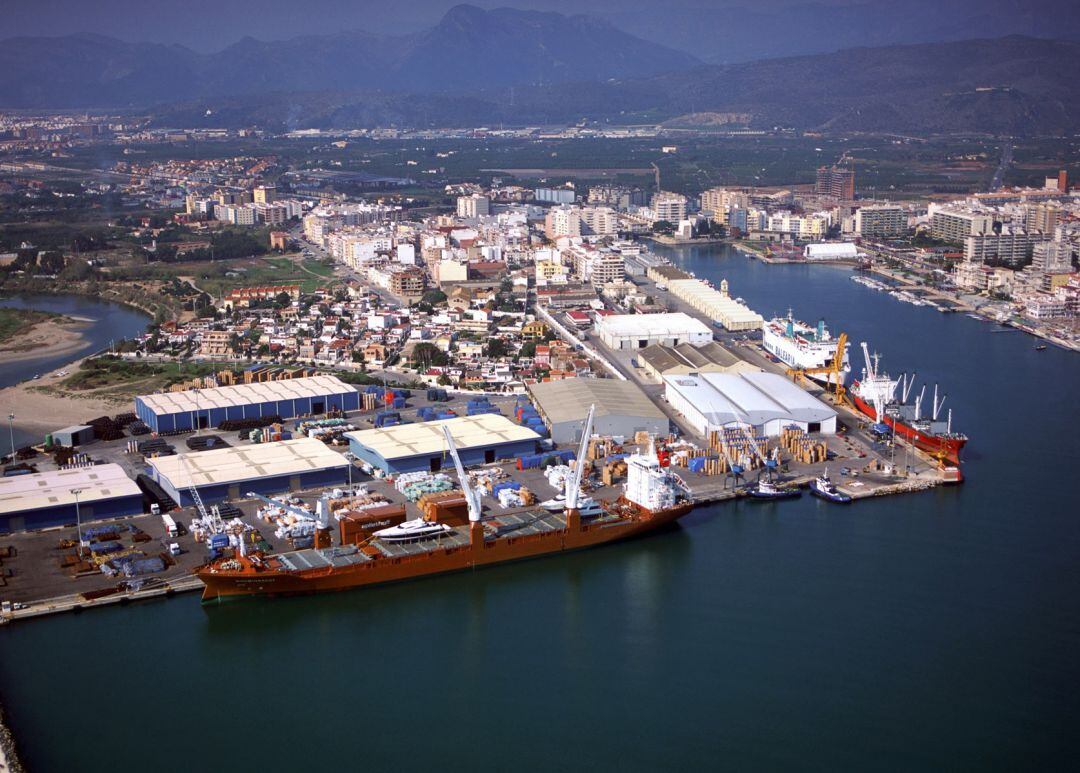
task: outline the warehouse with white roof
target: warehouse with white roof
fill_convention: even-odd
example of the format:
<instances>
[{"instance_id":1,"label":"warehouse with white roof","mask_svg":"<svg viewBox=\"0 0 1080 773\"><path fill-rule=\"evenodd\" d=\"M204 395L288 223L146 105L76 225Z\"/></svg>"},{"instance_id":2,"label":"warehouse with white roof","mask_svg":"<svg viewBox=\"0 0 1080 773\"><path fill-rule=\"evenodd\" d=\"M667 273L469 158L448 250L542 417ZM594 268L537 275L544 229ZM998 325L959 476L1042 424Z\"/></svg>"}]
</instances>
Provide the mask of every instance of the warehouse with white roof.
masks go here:
<instances>
[{"instance_id":1,"label":"warehouse with white roof","mask_svg":"<svg viewBox=\"0 0 1080 773\"><path fill-rule=\"evenodd\" d=\"M837 415L836 411L781 375L764 372L739 373L711 373L668 376L664 378L665 396L672 408L682 414L702 437L711 431L734 426L739 423L752 426L756 436L777 437L785 427L796 426L807 432L835 434Z\"/></svg>"},{"instance_id":2,"label":"warehouse with white roof","mask_svg":"<svg viewBox=\"0 0 1080 773\"><path fill-rule=\"evenodd\" d=\"M180 507L195 504L190 489L197 488L201 499L207 503L239 499L251 492L267 495L275 493L341 485L347 481L349 463L344 456L317 439L298 438L291 440L181 454L148 459L151 476Z\"/></svg>"},{"instance_id":3,"label":"warehouse with white roof","mask_svg":"<svg viewBox=\"0 0 1080 773\"><path fill-rule=\"evenodd\" d=\"M305 415L318 415L333 410L349 411L359 409L361 397L354 388L333 376L322 375L311 377L279 380L212 388L158 393L135 397L136 415L154 432L159 433L216 427L225 421L276 416L287 419Z\"/></svg>"},{"instance_id":4,"label":"warehouse with white roof","mask_svg":"<svg viewBox=\"0 0 1080 773\"><path fill-rule=\"evenodd\" d=\"M10 532L59 526L76 523L76 502L78 502L78 517L83 522L142 514L144 510L143 493L120 465L112 463L64 470L0 477L0 532Z\"/></svg>"},{"instance_id":5,"label":"warehouse with white roof","mask_svg":"<svg viewBox=\"0 0 1080 773\"><path fill-rule=\"evenodd\" d=\"M673 313L610 315L602 318L597 327L597 332L605 345L614 350L642 349L654 344L674 346L684 343L699 345L712 340L712 332L704 323L684 313Z\"/></svg>"},{"instance_id":6,"label":"warehouse with white roof","mask_svg":"<svg viewBox=\"0 0 1080 773\"><path fill-rule=\"evenodd\" d=\"M541 436L527 427L517 424L498 414L482 414L435 421L406 424L347 433L351 452L362 461L387 474L420 471L434 471L453 467L443 432L444 425L450 429L456 447L464 465L478 465L535 453Z\"/></svg>"},{"instance_id":7,"label":"warehouse with white roof","mask_svg":"<svg viewBox=\"0 0 1080 773\"><path fill-rule=\"evenodd\" d=\"M762 317L739 300L731 297L727 280L722 280L719 291L699 279L674 279L666 283L671 294L683 301L699 312L706 315L729 331L743 331L758 330L764 321Z\"/></svg>"}]
</instances>

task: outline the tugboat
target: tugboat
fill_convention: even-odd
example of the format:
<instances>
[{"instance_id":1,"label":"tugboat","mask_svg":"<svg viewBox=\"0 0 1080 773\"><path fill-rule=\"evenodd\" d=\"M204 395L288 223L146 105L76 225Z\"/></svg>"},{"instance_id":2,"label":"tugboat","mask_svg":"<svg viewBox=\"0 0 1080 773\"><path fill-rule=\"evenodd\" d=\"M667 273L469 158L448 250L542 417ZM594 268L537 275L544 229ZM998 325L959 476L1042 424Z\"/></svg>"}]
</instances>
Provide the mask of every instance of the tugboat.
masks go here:
<instances>
[{"instance_id":1,"label":"tugboat","mask_svg":"<svg viewBox=\"0 0 1080 773\"><path fill-rule=\"evenodd\" d=\"M766 479L759 479L755 486L748 490L748 494L751 498L766 500L771 500L791 498L796 498L801 496L801 491L796 487L784 487L778 486Z\"/></svg>"},{"instance_id":2,"label":"tugboat","mask_svg":"<svg viewBox=\"0 0 1080 773\"><path fill-rule=\"evenodd\" d=\"M852 497L839 491L836 485L829 479L827 467L825 472L813 480L810 484L810 488L811 494L820 498L836 503L848 504L852 502Z\"/></svg>"}]
</instances>

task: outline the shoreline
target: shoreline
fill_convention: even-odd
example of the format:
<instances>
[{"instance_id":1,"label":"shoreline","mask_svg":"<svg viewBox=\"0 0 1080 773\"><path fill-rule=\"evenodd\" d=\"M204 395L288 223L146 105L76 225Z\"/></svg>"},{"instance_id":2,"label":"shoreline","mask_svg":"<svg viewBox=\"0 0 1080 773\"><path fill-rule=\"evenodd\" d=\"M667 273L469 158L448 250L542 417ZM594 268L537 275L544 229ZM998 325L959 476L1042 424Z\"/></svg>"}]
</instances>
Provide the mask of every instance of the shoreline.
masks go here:
<instances>
[{"instance_id":1,"label":"shoreline","mask_svg":"<svg viewBox=\"0 0 1080 773\"><path fill-rule=\"evenodd\" d=\"M141 300L120 297L118 293L106 283L95 292L81 283L77 283L61 288L53 286L7 287L0 287L0 297L15 297L31 295L47 295L56 296L71 295L94 299L130 308L148 315L151 319L149 324L154 323L159 312L164 312L169 319L177 319L180 315L165 304L145 303Z\"/></svg>"},{"instance_id":2,"label":"shoreline","mask_svg":"<svg viewBox=\"0 0 1080 773\"><path fill-rule=\"evenodd\" d=\"M26 330L19 333L0 345L0 366L15 363L55 357L75 353L89 345L85 332L93 322L67 318L46 320L32 325Z\"/></svg>"},{"instance_id":3,"label":"shoreline","mask_svg":"<svg viewBox=\"0 0 1080 773\"><path fill-rule=\"evenodd\" d=\"M24 769L19 760L17 754L14 734L7 725L5 714L2 704L0 704L0 771L7 773L23 773Z\"/></svg>"},{"instance_id":4,"label":"shoreline","mask_svg":"<svg viewBox=\"0 0 1080 773\"><path fill-rule=\"evenodd\" d=\"M40 436L37 442L41 442L46 434L65 427L81 424L87 419L103 415L112 415L131 401L109 399L69 392L47 392L41 389L41 382L31 379L0 389L0 412L15 412L17 417L12 426L24 433ZM59 367L73 372L78 369L82 362L97 353L90 353Z\"/></svg>"}]
</instances>

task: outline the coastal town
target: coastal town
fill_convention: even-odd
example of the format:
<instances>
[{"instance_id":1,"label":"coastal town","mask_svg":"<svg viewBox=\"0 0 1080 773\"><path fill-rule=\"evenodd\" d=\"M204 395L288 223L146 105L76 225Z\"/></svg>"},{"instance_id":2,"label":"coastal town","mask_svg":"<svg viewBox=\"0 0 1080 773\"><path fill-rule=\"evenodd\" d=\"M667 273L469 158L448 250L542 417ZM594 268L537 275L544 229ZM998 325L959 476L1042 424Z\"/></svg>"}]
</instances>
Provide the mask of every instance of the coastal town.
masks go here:
<instances>
[{"instance_id":1,"label":"coastal town","mask_svg":"<svg viewBox=\"0 0 1080 773\"><path fill-rule=\"evenodd\" d=\"M1080 107L1080 11L1062 0L829 0L637 0L490 4L321 0L316 3L9 2L0 60L0 773L151 767L158 771L334 768L516 770L699 770L717 766L754 770L1054 769L1074 753L1080 533L1068 487L1076 459L1074 384L1080 383ZM480 723L480 744L417 743L417 732L450 718ZM294 710L315 689L318 708Z\"/></svg>"}]
</instances>

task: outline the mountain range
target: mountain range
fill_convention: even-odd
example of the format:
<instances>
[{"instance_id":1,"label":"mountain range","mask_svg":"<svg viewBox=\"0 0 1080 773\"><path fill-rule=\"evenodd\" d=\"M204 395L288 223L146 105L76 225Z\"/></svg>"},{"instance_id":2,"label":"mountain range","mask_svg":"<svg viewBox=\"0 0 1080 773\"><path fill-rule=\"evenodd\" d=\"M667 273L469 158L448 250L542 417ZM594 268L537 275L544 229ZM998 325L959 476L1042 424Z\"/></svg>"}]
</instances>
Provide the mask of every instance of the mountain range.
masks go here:
<instances>
[{"instance_id":1,"label":"mountain range","mask_svg":"<svg viewBox=\"0 0 1080 773\"><path fill-rule=\"evenodd\" d=\"M105 36L81 34L58 38L16 38L0 41L0 106L19 108L144 106L165 101L285 91L347 91L370 90L437 92L531 84L540 85L570 81L641 77L698 65L696 57L626 34L604 21L587 16L504 9L488 11L464 4L450 9L434 28L398 37L356 31L267 42L246 38L214 54L201 54L181 46L146 43L129 43Z\"/></svg>"},{"instance_id":2,"label":"mountain range","mask_svg":"<svg viewBox=\"0 0 1080 773\"><path fill-rule=\"evenodd\" d=\"M784 127L843 131L984 132L1007 134L1057 134L1080 129L1080 79L1074 78L1080 43L1018 36L939 43L850 48L830 53L711 65L681 51L641 39L591 17L508 9L485 10L465 5L452 8L434 28L409 35L385 36L352 31L269 43L247 38L215 54L201 54L180 46L129 43L88 34L61 38L18 38L0 42L0 106L24 108L130 107L150 111L158 126L264 126L268 128L515 125L575 122L583 119L604 122L669 121L686 126L732 121L757 128Z\"/></svg>"}]
</instances>

